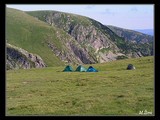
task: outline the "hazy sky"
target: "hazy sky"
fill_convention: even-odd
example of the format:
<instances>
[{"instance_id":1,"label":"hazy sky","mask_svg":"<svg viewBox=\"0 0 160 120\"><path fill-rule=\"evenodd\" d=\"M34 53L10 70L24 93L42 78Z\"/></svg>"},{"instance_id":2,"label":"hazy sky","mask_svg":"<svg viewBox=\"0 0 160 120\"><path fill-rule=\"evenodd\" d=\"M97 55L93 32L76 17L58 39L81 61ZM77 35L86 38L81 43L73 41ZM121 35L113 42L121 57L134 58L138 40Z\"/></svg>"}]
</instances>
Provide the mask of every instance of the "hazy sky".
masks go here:
<instances>
[{"instance_id":1,"label":"hazy sky","mask_svg":"<svg viewBox=\"0 0 160 120\"><path fill-rule=\"evenodd\" d=\"M71 13L77 14L89 17L94 19L100 22L105 25L111 25L124 28L131 29L154 29L154 5L152 4L130 4L126 5L114 4L101 4L103 5L97 4L84 4L80 5L76 4L72 5L64 4L65 5L59 4L52 4L54 5L48 4L43 5L39 4L27 4L8 4L5 6L12 8L14 8L25 11L44 10L53 10Z\"/></svg>"}]
</instances>

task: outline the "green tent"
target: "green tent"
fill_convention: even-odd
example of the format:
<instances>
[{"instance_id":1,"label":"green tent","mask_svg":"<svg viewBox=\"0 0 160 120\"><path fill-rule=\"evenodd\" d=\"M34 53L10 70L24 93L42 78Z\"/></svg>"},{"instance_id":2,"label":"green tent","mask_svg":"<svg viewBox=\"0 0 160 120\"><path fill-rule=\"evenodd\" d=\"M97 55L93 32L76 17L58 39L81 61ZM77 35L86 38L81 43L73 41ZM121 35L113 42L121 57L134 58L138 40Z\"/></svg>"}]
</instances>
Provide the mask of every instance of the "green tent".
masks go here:
<instances>
[{"instance_id":1,"label":"green tent","mask_svg":"<svg viewBox=\"0 0 160 120\"><path fill-rule=\"evenodd\" d=\"M62 71L65 72L72 72L73 70L73 68L72 67L68 65L69 66L65 66L67 67Z\"/></svg>"},{"instance_id":2,"label":"green tent","mask_svg":"<svg viewBox=\"0 0 160 120\"><path fill-rule=\"evenodd\" d=\"M76 70L77 71L82 72L86 72L88 70L86 68L81 65L79 65Z\"/></svg>"}]
</instances>

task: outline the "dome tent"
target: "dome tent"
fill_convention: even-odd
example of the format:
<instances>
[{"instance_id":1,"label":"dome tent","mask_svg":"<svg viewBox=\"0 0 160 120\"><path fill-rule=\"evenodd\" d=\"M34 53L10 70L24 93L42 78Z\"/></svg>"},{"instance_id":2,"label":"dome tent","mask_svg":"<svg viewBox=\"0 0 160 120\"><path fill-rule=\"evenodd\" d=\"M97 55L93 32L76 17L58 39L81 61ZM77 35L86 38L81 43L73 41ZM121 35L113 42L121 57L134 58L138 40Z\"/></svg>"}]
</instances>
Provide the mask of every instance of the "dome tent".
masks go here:
<instances>
[{"instance_id":1,"label":"dome tent","mask_svg":"<svg viewBox=\"0 0 160 120\"><path fill-rule=\"evenodd\" d=\"M63 71L64 72L72 72L73 70L73 68L72 67L68 65L68 67L67 65Z\"/></svg>"},{"instance_id":2,"label":"dome tent","mask_svg":"<svg viewBox=\"0 0 160 120\"><path fill-rule=\"evenodd\" d=\"M135 68L132 64L128 64L127 69L128 70L134 70Z\"/></svg>"},{"instance_id":3,"label":"dome tent","mask_svg":"<svg viewBox=\"0 0 160 120\"><path fill-rule=\"evenodd\" d=\"M79 65L76 70L77 71L82 72L86 72L88 70L86 68L81 65Z\"/></svg>"},{"instance_id":4,"label":"dome tent","mask_svg":"<svg viewBox=\"0 0 160 120\"><path fill-rule=\"evenodd\" d=\"M86 73L87 72L98 72L98 70L97 70L91 66L87 69Z\"/></svg>"}]
</instances>

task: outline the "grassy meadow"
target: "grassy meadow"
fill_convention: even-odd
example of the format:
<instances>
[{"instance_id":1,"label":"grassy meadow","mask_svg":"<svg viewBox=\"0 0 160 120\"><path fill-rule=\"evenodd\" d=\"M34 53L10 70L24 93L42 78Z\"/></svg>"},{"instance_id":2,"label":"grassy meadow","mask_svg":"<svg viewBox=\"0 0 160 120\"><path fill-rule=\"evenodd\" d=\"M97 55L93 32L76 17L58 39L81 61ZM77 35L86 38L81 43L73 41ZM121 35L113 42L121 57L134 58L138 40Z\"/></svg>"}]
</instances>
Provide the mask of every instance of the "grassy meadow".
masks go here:
<instances>
[{"instance_id":1,"label":"grassy meadow","mask_svg":"<svg viewBox=\"0 0 160 120\"><path fill-rule=\"evenodd\" d=\"M9 8L7 9L6 10L6 37L7 43L9 43L20 48L22 48L32 53L37 54L41 57L42 57L45 63L49 66L53 66L64 65L64 63L58 58L53 53L51 49L49 49L46 43L48 41L53 44L56 45L57 49L61 50L63 47L60 45L62 44L58 37L57 39L55 32L56 34L57 30L59 33L63 34L62 30L60 30L48 25L48 24L37 19L31 16L24 12L14 9ZM67 35L63 35L63 37L68 38L68 36Z\"/></svg>"},{"instance_id":2,"label":"grassy meadow","mask_svg":"<svg viewBox=\"0 0 160 120\"><path fill-rule=\"evenodd\" d=\"M77 116L86 115L96 116L99 115L133 115L138 116L140 111L147 111L151 113L146 115L154 115L154 57L144 57L140 58L121 60L100 64L93 64L92 66L100 71L96 73L80 72L61 72L66 66L56 67L50 67L38 69L16 70L12 70L6 71L6 116L15 115L59 115L79 115ZM132 63L136 68L136 70L126 70L128 64ZM91 65L85 65L83 65L87 68ZM72 66L75 70L77 66Z\"/></svg>"}]
</instances>

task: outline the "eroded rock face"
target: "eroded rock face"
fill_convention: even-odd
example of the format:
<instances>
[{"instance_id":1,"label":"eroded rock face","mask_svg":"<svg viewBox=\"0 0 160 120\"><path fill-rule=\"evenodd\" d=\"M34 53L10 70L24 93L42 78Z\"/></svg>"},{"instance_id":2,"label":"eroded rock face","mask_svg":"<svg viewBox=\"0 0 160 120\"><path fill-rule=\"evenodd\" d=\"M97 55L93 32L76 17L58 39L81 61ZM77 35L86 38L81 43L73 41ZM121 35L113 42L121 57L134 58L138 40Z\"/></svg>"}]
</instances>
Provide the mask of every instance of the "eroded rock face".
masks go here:
<instances>
[{"instance_id":1,"label":"eroded rock face","mask_svg":"<svg viewBox=\"0 0 160 120\"><path fill-rule=\"evenodd\" d=\"M80 21L77 22L74 16L66 15L68 14L58 13L52 13L50 14L45 16L46 19L45 19L48 24L53 25L54 25L59 28L62 29L74 38L81 47L76 46L69 43L68 42L69 46L68 48L74 53L75 57L81 61L81 63L87 64L92 63L105 62L113 60L116 60L114 56L118 56L116 54L117 54L119 50L119 49L111 39L109 35L106 35L96 27L94 25L93 26L91 21L87 21L87 19L84 24L84 20ZM114 54L116 55L111 56L112 55L107 55L108 53L108 51L106 51L103 53L99 52L102 48L111 50L108 50L113 52L111 53ZM62 37L61 39L63 39Z\"/></svg>"},{"instance_id":2,"label":"eroded rock face","mask_svg":"<svg viewBox=\"0 0 160 120\"><path fill-rule=\"evenodd\" d=\"M40 56L35 54L30 53L26 51L25 50L14 46L9 44L7 44L7 55L6 60L7 70L10 69L16 69L23 68L21 69L37 68L41 68L46 67L45 63L44 62Z\"/></svg>"},{"instance_id":3,"label":"eroded rock face","mask_svg":"<svg viewBox=\"0 0 160 120\"><path fill-rule=\"evenodd\" d=\"M75 46L71 44L70 46L76 57L77 56L82 62L82 63L87 64L91 64L96 62L91 58L90 57L87 52L82 49L78 48Z\"/></svg>"},{"instance_id":4,"label":"eroded rock face","mask_svg":"<svg viewBox=\"0 0 160 120\"><path fill-rule=\"evenodd\" d=\"M45 42L47 45L58 58L62 61L67 63L76 64L74 63L81 64L100 63L117 60L118 59L123 59L135 57L140 57L149 55L154 52L152 51L154 50L150 51L150 48L146 49L146 46L153 48L152 47L151 45L146 43L149 38L141 40L142 36L138 34L129 34L133 32L123 30L119 30L116 32L110 28L92 19L85 17L73 14L69 14L61 12L53 11L45 11L45 13L43 14L35 14L36 17L41 20L47 23L54 28L56 28L55 31L55 38L47 38ZM58 38L60 47L55 43L52 40L56 38ZM63 33L62 35L62 31L66 34L64 35ZM31 14L34 16L32 13ZM61 32L59 31L62 30Z\"/></svg>"},{"instance_id":5,"label":"eroded rock face","mask_svg":"<svg viewBox=\"0 0 160 120\"><path fill-rule=\"evenodd\" d=\"M65 45L66 45L67 50L59 50L53 43L49 42L47 42L48 47L50 47L55 55L61 59L63 61L69 64L91 64L96 63L94 59L90 56L86 50L80 46L72 43L71 42L67 42Z\"/></svg>"}]
</instances>

